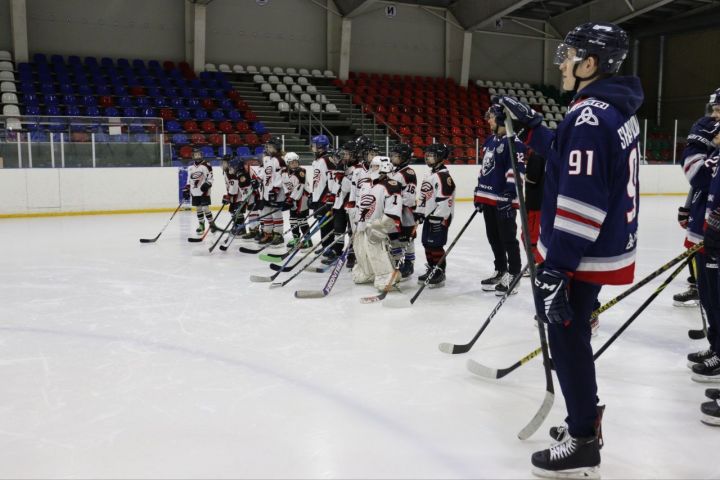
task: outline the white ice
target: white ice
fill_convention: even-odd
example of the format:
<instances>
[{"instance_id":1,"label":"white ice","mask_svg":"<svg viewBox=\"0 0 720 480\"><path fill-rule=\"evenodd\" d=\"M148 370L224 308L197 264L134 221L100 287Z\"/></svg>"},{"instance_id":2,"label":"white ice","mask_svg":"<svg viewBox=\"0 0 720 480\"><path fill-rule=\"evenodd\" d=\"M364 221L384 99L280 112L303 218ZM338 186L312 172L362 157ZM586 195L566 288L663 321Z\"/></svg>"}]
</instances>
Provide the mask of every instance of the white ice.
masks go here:
<instances>
[{"instance_id":1,"label":"white ice","mask_svg":"<svg viewBox=\"0 0 720 480\"><path fill-rule=\"evenodd\" d=\"M551 416L528 442L515 437L539 407L545 390L541 363L538 358L498 382L475 377L464 368L468 357L496 367L508 366L538 346L528 282L509 300L469 354L453 356L438 351L439 342L465 343L472 337L498 299L480 290L479 281L493 269L481 217L476 219L449 258L447 287L425 291L412 309L398 310L358 302L374 289L353 284L346 270L327 299L294 299L294 289L320 289L328 274L306 273L280 290L249 281L249 275L273 273L256 256L239 253L236 249L206 255L208 246L186 242L196 222L194 213L182 211L155 245L140 245L137 238L155 236L170 214L95 216L0 220L0 387L0 477L171 478L530 478L530 454L548 444L547 428L564 420L563 396L558 395ZM691 382L684 355L707 346L705 341L689 341L686 330L700 327L699 310L673 307L671 295L685 289L685 271L597 362L601 402L606 403L601 471L605 478L720 478L717 450L719 431L699 422L704 385ZM683 233L674 221L680 197L642 197L638 279L681 252ZM653 291L647 287L602 315L597 348ZM460 203L450 237L469 217L472 205ZM609 287L600 294L605 301L622 289ZM405 296L416 290L415 281L401 284ZM418 269L422 269L424 256L418 242Z\"/></svg>"}]
</instances>

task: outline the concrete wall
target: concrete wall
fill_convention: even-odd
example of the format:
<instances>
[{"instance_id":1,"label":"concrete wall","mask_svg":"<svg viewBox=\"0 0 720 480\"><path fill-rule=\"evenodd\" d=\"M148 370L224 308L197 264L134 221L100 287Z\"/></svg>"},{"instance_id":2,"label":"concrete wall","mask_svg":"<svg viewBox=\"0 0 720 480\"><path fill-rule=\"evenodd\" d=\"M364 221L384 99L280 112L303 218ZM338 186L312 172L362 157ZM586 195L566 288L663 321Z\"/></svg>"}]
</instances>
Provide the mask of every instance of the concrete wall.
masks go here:
<instances>
[{"instance_id":1,"label":"concrete wall","mask_svg":"<svg viewBox=\"0 0 720 480\"><path fill-rule=\"evenodd\" d=\"M255 0L215 0L207 6L206 62L219 63L232 63L275 66L292 66L324 69L327 62L326 37L326 11L306 0L272 1L263 6L257 5Z\"/></svg>"},{"instance_id":2,"label":"concrete wall","mask_svg":"<svg viewBox=\"0 0 720 480\"><path fill-rule=\"evenodd\" d=\"M406 74L441 77L445 77L445 28L444 21L419 8L397 3L397 17L386 18L383 4L379 4L353 19L350 62L350 69L354 71Z\"/></svg>"},{"instance_id":3,"label":"concrete wall","mask_svg":"<svg viewBox=\"0 0 720 480\"><path fill-rule=\"evenodd\" d=\"M0 169L0 215L38 213L89 212L93 211L174 208L178 203L178 170L174 168L148 168L48 169ZM688 186L680 168L675 166L642 165L640 172L641 193L657 194L682 193L687 191ZM456 183L458 199L471 199L476 184L478 166L453 166L448 167ZM225 189L219 172L212 194L214 205L219 205ZM416 169L420 179L427 171L427 167L419 165Z\"/></svg>"},{"instance_id":4,"label":"concrete wall","mask_svg":"<svg viewBox=\"0 0 720 480\"><path fill-rule=\"evenodd\" d=\"M0 0L0 50L12 51L12 41L11 26L10 13L9 0Z\"/></svg>"},{"instance_id":5,"label":"concrete wall","mask_svg":"<svg viewBox=\"0 0 720 480\"><path fill-rule=\"evenodd\" d=\"M184 0L27 0L28 39L30 55L34 53L120 57L165 60L180 60L184 58Z\"/></svg>"}]
</instances>

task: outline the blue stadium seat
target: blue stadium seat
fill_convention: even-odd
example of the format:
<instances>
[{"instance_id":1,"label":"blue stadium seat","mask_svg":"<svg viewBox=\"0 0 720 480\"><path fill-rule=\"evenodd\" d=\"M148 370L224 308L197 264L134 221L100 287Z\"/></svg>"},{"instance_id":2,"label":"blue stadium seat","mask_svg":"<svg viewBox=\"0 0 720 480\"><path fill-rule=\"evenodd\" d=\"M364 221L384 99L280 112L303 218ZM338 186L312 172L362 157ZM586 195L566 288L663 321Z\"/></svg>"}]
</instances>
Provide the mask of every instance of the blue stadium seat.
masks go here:
<instances>
[{"instance_id":1,"label":"blue stadium seat","mask_svg":"<svg viewBox=\"0 0 720 480\"><path fill-rule=\"evenodd\" d=\"M148 62L148 68L152 70L154 69L156 70L158 69L162 70L162 68L160 64L157 60L151 60L149 61Z\"/></svg>"},{"instance_id":2,"label":"blue stadium seat","mask_svg":"<svg viewBox=\"0 0 720 480\"><path fill-rule=\"evenodd\" d=\"M130 66L129 60L125 58L118 58L117 61L117 66L121 68L129 68Z\"/></svg>"},{"instance_id":3,"label":"blue stadium seat","mask_svg":"<svg viewBox=\"0 0 720 480\"><path fill-rule=\"evenodd\" d=\"M86 84L82 84L78 86L77 91L78 94L86 96L91 96L93 95L93 91L91 87Z\"/></svg>"},{"instance_id":4,"label":"blue stadium seat","mask_svg":"<svg viewBox=\"0 0 720 480\"><path fill-rule=\"evenodd\" d=\"M202 109L196 109L195 111L194 118L197 120L204 120L208 119L208 114L206 110Z\"/></svg>"},{"instance_id":5,"label":"blue stadium seat","mask_svg":"<svg viewBox=\"0 0 720 480\"><path fill-rule=\"evenodd\" d=\"M59 107L56 105L47 105L45 109L45 114L48 115L57 116L61 115L61 111Z\"/></svg>"},{"instance_id":6,"label":"blue stadium seat","mask_svg":"<svg viewBox=\"0 0 720 480\"><path fill-rule=\"evenodd\" d=\"M113 67L114 65L114 63L112 59L108 57L103 57L100 62L101 66L106 67Z\"/></svg>"},{"instance_id":7,"label":"blue stadium seat","mask_svg":"<svg viewBox=\"0 0 720 480\"><path fill-rule=\"evenodd\" d=\"M177 88L173 88L171 87L169 88L163 88L164 95L168 97L177 97L179 96L179 92Z\"/></svg>"},{"instance_id":8,"label":"blue stadium seat","mask_svg":"<svg viewBox=\"0 0 720 480\"><path fill-rule=\"evenodd\" d=\"M124 117L137 117L138 113L136 109L131 107L126 107L128 108L123 108L122 112Z\"/></svg>"},{"instance_id":9,"label":"blue stadium seat","mask_svg":"<svg viewBox=\"0 0 720 480\"><path fill-rule=\"evenodd\" d=\"M152 138L148 134L144 133L140 133L138 134L134 134L132 140L139 143L150 143L152 142Z\"/></svg>"},{"instance_id":10,"label":"blue stadium seat","mask_svg":"<svg viewBox=\"0 0 720 480\"><path fill-rule=\"evenodd\" d=\"M168 101L166 97L159 96L154 98L154 105L157 107L164 107L168 106Z\"/></svg>"},{"instance_id":11,"label":"blue stadium seat","mask_svg":"<svg viewBox=\"0 0 720 480\"><path fill-rule=\"evenodd\" d=\"M74 105L71 105L66 107L66 115L74 117L78 117L82 115L80 108Z\"/></svg>"},{"instance_id":12,"label":"blue stadium seat","mask_svg":"<svg viewBox=\"0 0 720 480\"><path fill-rule=\"evenodd\" d=\"M211 112L211 119L215 121L220 121L225 120L225 116L224 111L220 109L217 109Z\"/></svg>"},{"instance_id":13,"label":"blue stadium seat","mask_svg":"<svg viewBox=\"0 0 720 480\"><path fill-rule=\"evenodd\" d=\"M112 95L113 91L112 88L108 85L97 85L97 90L96 90L98 95Z\"/></svg>"},{"instance_id":14,"label":"blue stadium seat","mask_svg":"<svg viewBox=\"0 0 720 480\"><path fill-rule=\"evenodd\" d=\"M126 87L122 85L117 85L119 86L114 86L113 89L114 94L118 96L127 95L127 89Z\"/></svg>"},{"instance_id":15,"label":"blue stadium seat","mask_svg":"<svg viewBox=\"0 0 720 480\"><path fill-rule=\"evenodd\" d=\"M145 129L143 125L135 123L131 123L129 127L129 132L132 133L144 133Z\"/></svg>"},{"instance_id":16,"label":"blue stadium seat","mask_svg":"<svg viewBox=\"0 0 720 480\"><path fill-rule=\"evenodd\" d=\"M200 99L196 97L189 97L186 103L187 106L191 108L196 108L200 106Z\"/></svg>"},{"instance_id":17,"label":"blue stadium seat","mask_svg":"<svg viewBox=\"0 0 720 480\"><path fill-rule=\"evenodd\" d=\"M176 113L177 119L180 120L188 120L192 117L191 116L189 111L185 109L178 109Z\"/></svg>"},{"instance_id":18,"label":"blue stadium seat","mask_svg":"<svg viewBox=\"0 0 720 480\"><path fill-rule=\"evenodd\" d=\"M209 96L209 92L208 89L204 88L200 88L198 89L197 90L197 96L203 98L205 98Z\"/></svg>"},{"instance_id":19,"label":"blue stadium seat","mask_svg":"<svg viewBox=\"0 0 720 480\"><path fill-rule=\"evenodd\" d=\"M264 148L263 146L259 146L255 148L254 154L256 155L260 155L264 154Z\"/></svg>"},{"instance_id":20,"label":"blue stadium seat","mask_svg":"<svg viewBox=\"0 0 720 480\"><path fill-rule=\"evenodd\" d=\"M147 107L147 108L142 109L141 114L142 117L156 117L158 116L154 108Z\"/></svg>"},{"instance_id":21,"label":"blue stadium seat","mask_svg":"<svg viewBox=\"0 0 720 480\"><path fill-rule=\"evenodd\" d=\"M25 114L35 116L40 115L40 107L37 105L27 105L25 109Z\"/></svg>"},{"instance_id":22,"label":"blue stadium seat","mask_svg":"<svg viewBox=\"0 0 720 480\"><path fill-rule=\"evenodd\" d=\"M247 146L239 146L236 151L237 156L251 156L252 154L250 150Z\"/></svg>"},{"instance_id":23,"label":"blue stadium seat","mask_svg":"<svg viewBox=\"0 0 720 480\"><path fill-rule=\"evenodd\" d=\"M86 115L92 117L97 117L101 116L99 108L96 106L88 106L86 110Z\"/></svg>"},{"instance_id":24,"label":"blue stadium seat","mask_svg":"<svg viewBox=\"0 0 720 480\"><path fill-rule=\"evenodd\" d=\"M201 146L200 150L204 158L212 158L216 157L213 147L205 145L207 146Z\"/></svg>"},{"instance_id":25,"label":"blue stadium seat","mask_svg":"<svg viewBox=\"0 0 720 480\"><path fill-rule=\"evenodd\" d=\"M161 96L161 95L159 87L151 87L147 88L147 95L150 97L157 97Z\"/></svg>"},{"instance_id":26,"label":"blue stadium seat","mask_svg":"<svg viewBox=\"0 0 720 480\"><path fill-rule=\"evenodd\" d=\"M50 83L42 83L40 87L40 92L47 95L50 94L55 94L56 92L54 84Z\"/></svg>"},{"instance_id":27,"label":"blue stadium seat","mask_svg":"<svg viewBox=\"0 0 720 480\"><path fill-rule=\"evenodd\" d=\"M31 83L24 82L22 83L21 83L18 89L21 93L30 94L34 94L35 90L35 86Z\"/></svg>"},{"instance_id":28,"label":"blue stadium seat","mask_svg":"<svg viewBox=\"0 0 720 480\"><path fill-rule=\"evenodd\" d=\"M110 136L106 133L102 132L94 134L95 142L98 143L109 143L111 140Z\"/></svg>"},{"instance_id":29,"label":"blue stadium seat","mask_svg":"<svg viewBox=\"0 0 720 480\"><path fill-rule=\"evenodd\" d=\"M176 121L172 120L165 123L165 128L167 132L172 133L178 133L182 131L182 129L181 125Z\"/></svg>"},{"instance_id":30,"label":"blue stadium seat","mask_svg":"<svg viewBox=\"0 0 720 480\"><path fill-rule=\"evenodd\" d=\"M243 118L241 114L238 110L232 109L228 111L228 117L231 121L236 122L241 121Z\"/></svg>"},{"instance_id":31,"label":"blue stadium seat","mask_svg":"<svg viewBox=\"0 0 720 480\"><path fill-rule=\"evenodd\" d=\"M140 59L134 59L132 62L132 64L133 68L138 69L144 69L145 67L144 61Z\"/></svg>"},{"instance_id":32,"label":"blue stadium seat","mask_svg":"<svg viewBox=\"0 0 720 480\"><path fill-rule=\"evenodd\" d=\"M131 97L127 96L119 96L117 100L117 105L124 108L132 107L133 105Z\"/></svg>"},{"instance_id":33,"label":"blue stadium seat","mask_svg":"<svg viewBox=\"0 0 720 480\"><path fill-rule=\"evenodd\" d=\"M68 83L61 83L60 85L59 92L65 95L70 95L74 94L74 90L70 84Z\"/></svg>"},{"instance_id":34,"label":"blue stadium seat","mask_svg":"<svg viewBox=\"0 0 720 480\"><path fill-rule=\"evenodd\" d=\"M140 97L135 97L135 104L139 107L146 107L150 106L151 102L149 98L145 96L138 96Z\"/></svg>"},{"instance_id":35,"label":"blue stadium seat","mask_svg":"<svg viewBox=\"0 0 720 480\"><path fill-rule=\"evenodd\" d=\"M47 62L47 58L45 54L39 53L37 53L33 55L33 62L37 64L46 64Z\"/></svg>"},{"instance_id":36,"label":"blue stadium seat","mask_svg":"<svg viewBox=\"0 0 720 480\"><path fill-rule=\"evenodd\" d=\"M113 107L108 107L104 109L104 112L105 116L112 117L118 117L120 116L120 112L117 108Z\"/></svg>"},{"instance_id":37,"label":"blue stadium seat","mask_svg":"<svg viewBox=\"0 0 720 480\"><path fill-rule=\"evenodd\" d=\"M27 93L22 96L23 103L22 101L22 103L26 105L39 105L39 100L38 96L32 93Z\"/></svg>"},{"instance_id":38,"label":"blue stadium seat","mask_svg":"<svg viewBox=\"0 0 720 480\"><path fill-rule=\"evenodd\" d=\"M97 58L88 56L84 58L84 63L86 67L95 66L97 66L98 65Z\"/></svg>"},{"instance_id":39,"label":"blue stadium seat","mask_svg":"<svg viewBox=\"0 0 720 480\"><path fill-rule=\"evenodd\" d=\"M77 98L73 95L64 95L62 101L63 105L76 106L78 103Z\"/></svg>"},{"instance_id":40,"label":"blue stadium seat","mask_svg":"<svg viewBox=\"0 0 720 480\"><path fill-rule=\"evenodd\" d=\"M44 104L47 105L59 105L59 100L57 96L53 94L47 94L49 95L44 95Z\"/></svg>"},{"instance_id":41,"label":"blue stadium seat","mask_svg":"<svg viewBox=\"0 0 720 480\"><path fill-rule=\"evenodd\" d=\"M179 145L184 145L188 143L188 136L183 133L178 133L172 136L172 143Z\"/></svg>"},{"instance_id":42,"label":"blue stadium seat","mask_svg":"<svg viewBox=\"0 0 720 480\"><path fill-rule=\"evenodd\" d=\"M95 96L91 95L86 95L83 97L82 104L87 107L96 106L97 106L97 99Z\"/></svg>"},{"instance_id":43,"label":"blue stadium seat","mask_svg":"<svg viewBox=\"0 0 720 480\"><path fill-rule=\"evenodd\" d=\"M228 98L225 98L219 102L219 108L229 110L233 109L233 104L232 100Z\"/></svg>"},{"instance_id":44,"label":"blue stadium seat","mask_svg":"<svg viewBox=\"0 0 720 480\"><path fill-rule=\"evenodd\" d=\"M194 97L194 95L193 90L189 87L184 87L180 89L180 94L182 97L189 98Z\"/></svg>"},{"instance_id":45,"label":"blue stadium seat","mask_svg":"<svg viewBox=\"0 0 720 480\"><path fill-rule=\"evenodd\" d=\"M253 124L252 129L259 135L261 135L267 132L267 130L265 126L262 122L258 121Z\"/></svg>"},{"instance_id":46,"label":"blue stadium seat","mask_svg":"<svg viewBox=\"0 0 720 480\"><path fill-rule=\"evenodd\" d=\"M174 108L182 108L184 105L183 99L179 97L175 97L170 99L170 105Z\"/></svg>"},{"instance_id":47,"label":"blue stadium seat","mask_svg":"<svg viewBox=\"0 0 720 480\"><path fill-rule=\"evenodd\" d=\"M33 142L48 142L49 140L49 136L46 132L36 131L30 133L30 140Z\"/></svg>"},{"instance_id":48,"label":"blue stadium seat","mask_svg":"<svg viewBox=\"0 0 720 480\"><path fill-rule=\"evenodd\" d=\"M72 66L80 66L82 63L80 57L75 55L72 55L68 57L68 61L67 63Z\"/></svg>"},{"instance_id":49,"label":"blue stadium seat","mask_svg":"<svg viewBox=\"0 0 720 480\"><path fill-rule=\"evenodd\" d=\"M198 89L203 87L201 80L197 79L194 79L190 80L190 86L193 88Z\"/></svg>"}]
</instances>

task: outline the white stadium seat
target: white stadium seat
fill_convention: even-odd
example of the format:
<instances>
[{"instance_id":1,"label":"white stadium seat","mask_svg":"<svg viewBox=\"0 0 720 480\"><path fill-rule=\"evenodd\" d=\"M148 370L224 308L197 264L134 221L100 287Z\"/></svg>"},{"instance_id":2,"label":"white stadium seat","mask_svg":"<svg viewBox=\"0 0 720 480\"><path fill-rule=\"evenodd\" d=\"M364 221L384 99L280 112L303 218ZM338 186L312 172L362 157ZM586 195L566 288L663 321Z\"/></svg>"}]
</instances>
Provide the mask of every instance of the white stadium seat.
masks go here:
<instances>
[{"instance_id":1,"label":"white stadium seat","mask_svg":"<svg viewBox=\"0 0 720 480\"><path fill-rule=\"evenodd\" d=\"M322 108L320 104L314 102L310 104L310 108L311 112L316 113L318 113L322 111Z\"/></svg>"},{"instance_id":2,"label":"white stadium seat","mask_svg":"<svg viewBox=\"0 0 720 480\"><path fill-rule=\"evenodd\" d=\"M14 68L12 63L8 61L0 61L0 71L10 71L10 72L14 71Z\"/></svg>"},{"instance_id":3,"label":"white stadium seat","mask_svg":"<svg viewBox=\"0 0 720 480\"><path fill-rule=\"evenodd\" d=\"M4 105L3 108L3 115L8 116L18 116L21 114L17 105Z\"/></svg>"},{"instance_id":4,"label":"white stadium seat","mask_svg":"<svg viewBox=\"0 0 720 480\"><path fill-rule=\"evenodd\" d=\"M11 71L0 71L0 81L9 81L13 82L15 81L15 77L13 72Z\"/></svg>"},{"instance_id":5,"label":"white stadium seat","mask_svg":"<svg viewBox=\"0 0 720 480\"><path fill-rule=\"evenodd\" d=\"M265 80L263 76L258 74L257 74L253 76L253 82L256 83L265 83Z\"/></svg>"},{"instance_id":6,"label":"white stadium seat","mask_svg":"<svg viewBox=\"0 0 720 480\"><path fill-rule=\"evenodd\" d=\"M240 74L245 73L245 70L243 66L238 64L234 64L232 68L233 72Z\"/></svg>"},{"instance_id":7,"label":"white stadium seat","mask_svg":"<svg viewBox=\"0 0 720 480\"><path fill-rule=\"evenodd\" d=\"M317 94L317 90L315 86L311 85L308 85L306 88L306 92L313 95L316 94Z\"/></svg>"},{"instance_id":8,"label":"white stadium seat","mask_svg":"<svg viewBox=\"0 0 720 480\"><path fill-rule=\"evenodd\" d=\"M298 74L296 69L292 67L288 67L286 70L286 75L295 76L299 75Z\"/></svg>"},{"instance_id":9,"label":"white stadium seat","mask_svg":"<svg viewBox=\"0 0 720 480\"><path fill-rule=\"evenodd\" d=\"M288 89L286 85L282 84L278 84L277 86L276 84L276 91L279 93L283 93L283 94L288 92Z\"/></svg>"},{"instance_id":10,"label":"white stadium seat","mask_svg":"<svg viewBox=\"0 0 720 480\"><path fill-rule=\"evenodd\" d=\"M273 70L273 74L279 76L284 76L285 74L285 72L283 68L279 67L274 67Z\"/></svg>"},{"instance_id":11,"label":"white stadium seat","mask_svg":"<svg viewBox=\"0 0 720 480\"><path fill-rule=\"evenodd\" d=\"M231 72L231 69L229 65L227 64L221 64L217 67L220 72L229 73Z\"/></svg>"},{"instance_id":12,"label":"white stadium seat","mask_svg":"<svg viewBox=\"0 0 720 480\"><path fill-rule=\"evenodd\" d=\"M0 61L12 61L12 54L8 51L0 51Z\"/></svg>"},{"instance_id":13,"label":"white stadium seat","mask_svg":"<svg viewBox=\"0 0 720 480\"><path fill-rule=\"evenodd\" d=\"M323 72L323 76L327 78L334 78L336 77L333 71L331 70L326 70Z\"/></svg>"},{"instance_id":14,"label":"white stadium seat","mask_svg":"<svg viewBox=\"0 0 720 480\"><path fill-rule=\"evenodd\" d=\"M259 70L261 74L265 75L269 75L272 74L270 67L266 66L261 66Z\"/></svg>"},{"instance_id":15,"label":"white stadium seat","mask_svg":"<svg viewBox=\"0 0 720 480\"><path fill-rule=\"evenodd\" d=\"M205 71L214 72L218 71L215 65L215 64L210 63L206 63L205 66Z\"/></svg>"},{"instance_id":16,"label":"white stadium seat","mask_svg":"<svg viewBox=\"0 0 720 480\"><path fill-rule=\"evenodd\" d=\"M0 83L0 91L5 92L16 92L16 86L14 82L6 81L4 81Z\"/></svg>"},{"instance_id":17,"label":"white stadium seat","mask_svg":"<svg viewBox=\"0 0 720 480\"><path fill-rule=\"evenodd\" d=\"M1 100L2 104L7 105L5 104L10 104L17 105L18 103L18 98L16 94L11 92L4 92L6 93L2 93Z\"/></svg>"},{"instance_id":18,"label":"white stadium seat","mask_svg":"<svg viewBox=\"0 0 720 480\"><path fill-rule=\"evenodd\" d=\"M335 104L329 103L327 103L325 108L327 113L339 113L339 112Z\"/></svg>"},{"instance_id":19,"label":"white stadium seat","mask_svg":"<svg viewBox=\"0 0 720 480\"><path fill-rule=\"evenodd\" d=\"M265 93L269 93L274 91L274 90L271 84L267 83L262 83L261 86L261 91Z\"/></svg>"},{"instance_id":20,"label":"white stadium seat","mask_svg":"<svg viewBox=\"0 0 720 480\"><path fill-rule=\"evenodd\" d=\"M269 100L276 103L282 101L282 98L279 93L275 92L271 92L269 96Z\"/></svg>"},{"instance_id":21,"label":"white stadium seat","mask_svg":"<svg viewBox=\"0 0 720 480\"><path fill-rule=\"evenodd\" d=\"M291 89L292 93L299 94L303 93L303 87L297 84L293 84L291 87Z\"/></svg>"},{"instance_id":22,"label":"white stadium seat","mask_svg":"<svg viewBox=\"0 0 720 480\"><path fill-rule=\"evenodd\" d=\"M290 76L284 76L283 79L283 83L286 85L291 85L295 83L295 80Z\"/></svg>"},{"instance_id":23,"label":"white stadium seat","mask_svg":"<svg viewBox=\"0 0 720 480\"><path fill-rule=\"evenodd\" d=\"M307 78L303 76L299 77L298 78L298 84L304 86L306 86L310 84Z\"/></svg>"},{"instance_id":24,"label":"white stadium seat","mask_svg":"<svg viewBox=\"0 0 720 480\"><path fill-rule=\"evenodd\" d=\"M300 97L300 101L304 104L314 103L313 102L312 97L308 94L307 93L303 93Z\"/></svg>"},{"instance_id":25,"label":"white stadium seat","mask_svg":"<svg viewBox=\"0 0 720 480\"><path fill-rule=\"evenodd\" d=\"M245 71L249 74L257 74L258 72L257 66L249 65L247 67L246 65Z\"/></svg>"},{"instance_id":26,"label":"white stadium seat","mask_svg":"<svg viewBox=\"0 0 720 480\"><path fill-rule=\"evenodd\" d=\"M279 77L275 75L270 75L268 78L268 82L272 84L276 84L281 83Z\"/></svg>"},{"instance_id":27,"label":"white stadium seat","mask_svg":"<svg viewBox=\"0 0 720 480\"><path fill-rule=\"evenodd\" d=\"M278 110L282 112L289 112L290 110L290 105L286 102L283 101L278 103Z\"/></svg>"},{"instance_id":28,"label":"white stadium seat","mask_svg":"<svg viewBox=\"0 0 720 480\"><path fill-rule=\"evenodd\" d=\"M298 70L298 74L301 76L310 76L310 71L309 73L308 69L302 68Z\"/></svg>"}]
</instances>

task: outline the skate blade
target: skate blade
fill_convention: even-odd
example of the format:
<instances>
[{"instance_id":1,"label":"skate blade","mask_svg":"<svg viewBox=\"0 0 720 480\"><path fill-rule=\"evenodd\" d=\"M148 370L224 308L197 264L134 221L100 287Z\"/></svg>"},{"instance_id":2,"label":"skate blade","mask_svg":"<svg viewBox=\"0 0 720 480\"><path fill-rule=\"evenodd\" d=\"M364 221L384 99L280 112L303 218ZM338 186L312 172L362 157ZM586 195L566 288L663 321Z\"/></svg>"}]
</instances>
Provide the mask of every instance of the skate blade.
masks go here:
<instances>
[{"instance_id":1,"label":"skate blade","mask_svg":"<svg viewBox=\"0 0 720 480\"><path fill-rule=\"evenodd\" d=\"M537 467L533 467L532 472L533 475L543 478L578 479L595 479L599 480L601 478L600 473L599 466L594 467L586 467L574 469L570 469L561 471L554 471L542 469Z\"/></svg>"},{"instance_id":2,"label":"skate blade","mask_svg":"<svg viewBox=\"0 0 720 480\"><path fill-rule=\"evenodd\" d=\"M273 280L269 277L263 276L251 275L250 277L250 281L253 282L268 283L272 281Z\"/></svg>"},{"instance_id":3,"label":"skate blade","mask_svg":"<svg viewBox=\"0 0 720 480\"><path fill-rule=\"evenodd\" d=\"M495 295L498 297L501 297L505 295L505 292L501 292L495 291ZM518 292L518 290L516 289L511 292L510 292L508 296L516 295Z\"/></svg>"},{"instance_id":4,"label":"skate blade","mask_svg":"<svg viewBox=\"0 0 720 480\"><path fill-rule=\"evenodd\" d=\"M489 292L495 292L495 285L497 284L494 284L490 285L485 285L481 286L482 291Z\"/></svg>"},{"instance_id":5,"label":"skate blade","mask_svg":"<svg viewBox=\"0 0 720 480\"><path fill-rule=\"evenodd\" d=\"M704 424L715 427L720 427L720 418L707 415L703 415L700 421Z\"/></svg>"},{"instance_id":6,"label":"skate blade","mask_svg":"<svg viewBox=\"0 0 720 480\"><path fill-rule=\"evenodd\" d=\"M434 284L428 284L428 288L432 289L444 287L445 285L445 281L442 281L442 282Z\"/></svg>"},{"instance_id":7,"label":"skate blade","mask_svg":"<svg viewBox=\"0 0 720 480\"><path fill-rule=\"evenodd\" d=\"M692 370L692 368L694 365L698 365L698 363L693 363L695 362L688 361L686 365L688 369Z\"/></svg>"},{"instance_id":8,"label":"skate blade","mask_svg":"<svg viewBox=\"0 0 720 480\"><path fill-rule=\"evenodd\" d=\"M673 306L678 307L687 307L691 308L698 307L700 303L696 301L688 302L673 301Z\"/></svg>"},{"instance_id":9,"label":"skate blade","mask_svg":"<svg viewBox=\"0 0 720 480\"><path fill-rule=\"evenodd\" d=\"M695 373L694 373L691 378L694 381L698 383L720 383L720 375L714 376L708 376Z\"/></svg>"}]
</instances>

